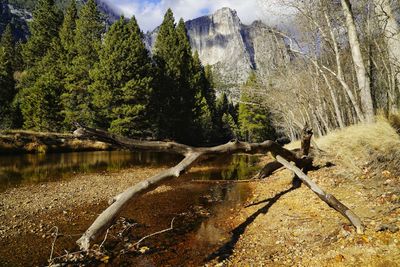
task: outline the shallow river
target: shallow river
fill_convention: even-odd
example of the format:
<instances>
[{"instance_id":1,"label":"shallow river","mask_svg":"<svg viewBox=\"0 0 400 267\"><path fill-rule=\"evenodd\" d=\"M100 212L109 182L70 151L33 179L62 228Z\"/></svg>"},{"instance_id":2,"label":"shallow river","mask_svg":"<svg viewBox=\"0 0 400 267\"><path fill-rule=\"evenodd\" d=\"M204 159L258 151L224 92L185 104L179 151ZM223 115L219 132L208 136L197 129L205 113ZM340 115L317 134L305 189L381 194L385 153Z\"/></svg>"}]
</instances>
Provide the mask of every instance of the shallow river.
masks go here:
<instances>
[{"instance_id":1,"label":"shallow river","mask_svg":"<svg viewBox=\"0 0 400 267\"><path fill-rule=\"evenodd\" d=\"M110 260L110 266L137 266L146 262L145 266L174 266L201 265L213 255L228 255L232 252L230 248L232 240L236 240L236 236L231 233L232 227L229 219L235 211L238 205L242 205L251 194L251 190L247 183L225 183L226 180L236 180L249 179L258 169L257 164L259 160L258 156L240 155L233 155L204 160L194 167L190 172L175 180L174 190L165 193L147 194L136 200L134 204L126 208L122 216L140 221L142 226L131 230L132 238L143 236L148 233L157 231L161 225L168 225L172 218L176 217L175 230L143 243L151 249L144 254L136 254L113 256ZM88 152L35 155L0 156L0 190L4 191L16 187L39 183L56 182L71 179L77 174L86 173L98 173L122 170L139 166L158 167L172 166L180 161L181 156L164 153L116 151L109 152ZM24 266L29 262L41 265L46 262L48 251L47 239L29 247L37 247L31 257L26 251L21 251L21 255L29 255L9 260L13 265ZM38 239L33 235L23 235L19 239L10 241L20 248L22 243L31 243ZM68 237L57 241L58 246L73 250L75 238ZM75 227L65 228L66 233L76 231ZM96 212L100 212L105 207L99 206ZM87 221L83 227L87 227L92 221ZM118 248L110 247L109 251L114 251ZM207 181L217 179L217 183ZM74 212L79 214L79 207ZM14 249L11 244L9 249Z\"/></svg>"},{"instance_id":2,"label":"shallow river","mask_svg":"<svg viewBox=\"0 0 400 267\"><path fill-rule=\"evenodd\" d=\"M0 191L23 184L23 185L67 179L76 174L81 173L92 173L106 171L115 171L129 168L149 166L149 167L172 166L179 162L182 156L168 153L140 152L118 151L101 151L97 152L56 153L44 154L30 154L22 155L0 156ZM212 170L205 172L199 172L193 175L193 179L207 180L210 179L234 180L247 178L248 174L254 170L254 166L257 161L257 157L245 155L235 155L226 157L222 160L208 160L200 165L210 165L214 167Z\"/></svg>"}]
</instances>

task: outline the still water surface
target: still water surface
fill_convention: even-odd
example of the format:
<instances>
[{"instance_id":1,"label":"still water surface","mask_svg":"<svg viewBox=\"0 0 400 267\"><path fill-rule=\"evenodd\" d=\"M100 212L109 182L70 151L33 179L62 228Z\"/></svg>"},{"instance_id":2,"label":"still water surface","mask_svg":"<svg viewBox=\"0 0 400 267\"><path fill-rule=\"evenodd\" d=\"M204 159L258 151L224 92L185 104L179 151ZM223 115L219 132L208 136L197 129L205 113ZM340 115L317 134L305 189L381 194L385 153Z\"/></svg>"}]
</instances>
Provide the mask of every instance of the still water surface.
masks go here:
<instances>
[{"instance_id":1,"label":"still water surface","mask_svg":"<svg viewBox=\"0 0 400 267\"><path fill-rule=\"evenodd\" d=\"M129 168L140 167L163 167L172 166L178 163L182 157L179 155L167 153L143 152L117 151L100 151L98 152L54 153L46 154L33 154L4 156L0 156L0 191L21 185L63 180L71 177L76 174L85 173L93 173L107 171L115 171ZM251 173L255 171L258 158L250 155L232 155L204 161L199 165L209 167L207 171L200 171L192 173L190 178L196 180L228 180L247 179Z\"/></svg>"},{"instance_id":2,"label":"still water surface","mask_svg":"<svg viewBox=\"0 0 400 267\"><path fill-rule=\"evenodd\" d=\"M83 173L93 173L105 171L113 171L130 168L147 166L151 167L168 166L179 162L181 157L178 155L163 153L140 152L120 151L101 151L97 152L52 153L46 154L32 154L5 156L0 156L0 190L3 191L8 188L23 184L29 184L61 180L66 179L76 174Z\"/></svg>"},{"instance_id":3,"label":"still water surface","mask_svg":"<svg viewBox=\"0 0 400 267\"><path fill-rule=\"evenodd\" d=\"M144 256L133 254L124 258L118 257L110 260L110 266L139 266L148 260L149 266L164 266L167 262L169 266L202 265L207 257L218 251L225 251L225 246L235 240L227 225L237 206L245 202L251 193L250 187L245 183L215 183L192 181L197 180L233 180L248 179L258 170L257 165L260 159L256 156L239 154L230 156L220 156L202 161L189 172L182 176L173 191L155 194L147 194L138 199L135 204L127 207L124 212L124 216L140 221L145 226L132 229L132 236L136 238L144 236L151 232L159 231L162 225L169 225L172 218L176 216L176 222L174 230L144 243L152 250ZM100 173L106 171L116 171L129 168L142 167L164 167L173 166L181 160L182 156L166 153L118 151L97 152L59 153L40 155L28 155L0 156L0 192L18 186L49 182L59 182L70 178L77 174L86 173ZM39 239L43 242L34 246L38 252L30 258L30 252L23 252L27 257L22 260L18 260L18 266L30 266L34 261L38 265L44 265L48 256L48 244L46 240ZM56 241L59 247L72 249L75 244L74 237ZM63 228L67 234L76 232L75 226L68 225ZM22 243L33 242L28 235L21 239ZM84 221L84 228L88 227L91 221Z\"/></svg>"}]
</instances>

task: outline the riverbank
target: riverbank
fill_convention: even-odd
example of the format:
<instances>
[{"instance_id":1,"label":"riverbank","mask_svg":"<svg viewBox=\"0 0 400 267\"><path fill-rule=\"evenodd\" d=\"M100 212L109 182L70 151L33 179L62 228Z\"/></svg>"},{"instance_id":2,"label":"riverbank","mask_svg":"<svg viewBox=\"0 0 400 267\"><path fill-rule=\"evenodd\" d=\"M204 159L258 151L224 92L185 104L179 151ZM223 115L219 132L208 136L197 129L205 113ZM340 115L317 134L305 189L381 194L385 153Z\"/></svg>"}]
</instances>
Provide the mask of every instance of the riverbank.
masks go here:
<instances>
[{"instance_id":1,"label":"riverbank","mask_svg":"<svg viewBox=\"0 0 400 267\"><path fill-rule=\"evenodd\" d=\"M78 250L75 242L101 212L108 206L107 201L130 186L158 173L165 168L148 166L128 169L121 171L77 175L67 180L22 186L0 193L0 220L3 222L0 227L0 266L45 266L50 256L55 231L59 234L54 247L53 258L61 255L65 255L66 251L73 252ZM142 237L169 227L172 219L175 218L174 231L144 241L142 247L152 249L143 255L134 251L123 255L118 254L128 240L120 240L116 243L110 233L106 243L110 264L115 267L124 264L139 266L137 265L145 260L159 266L166 262L173 266L191 263L197 266L202 264L207 256L213 252L225 239L229 238L229 233L223 231L224 223L231 213L235 213L240 206L250 196L250 189L247 183L235 185L228 183L207 183L191 181L197 174L216 170L217 166L205 164L194 168L187 174L135 200L125 209L120 218L136 224L129 232L128 238L137 241Z\"/></svg>"},{"instance_id":2,"label":"riverbank","mask_svg":"<svg viewBox=\"0 0 400 267\"><path fill-rule=\"evenodd\" d=\"M110 231L100 255L92 265L108 262L110 266L254 266L397 266L400 261L400 177L398 165L400 138L387 123L380 122L373 125L352 127L317 141L322 151L314 163L321 168L309 172L309 176L326 191L334 195L358 215L366 227L365 235L358 235L346 219L329 207L305 186L297 187L292 185L292 174L284 170L277 171L270 177L261 181L233 182L191 181L200 174L210 180L208 173L225 168L227 172L222 178L229 177L238 170L229 168L223 161L216 164L200 163L183 176L131 202L121 215L118 228ZM45 183L12 189L0 194L0 218L3 223L0 227L1 240L0 265L9 266L45 265L50 254L56 230L59 235L55 243L53 258L79 250L74 243L107 205L107 200L131 185L159 172L165 168L147 166L120 171L78 175L67 181ZM143 237L169 228L174 219L173 230L149 238L136 248L130 246ZM252 160L238 161L235 165L260 165L272 159L266 156L256 164Z\"/></svg>"},{"instance_id":3,"label":"riverbank","mask_svg":"<svg viewBox=\"0 0 400 267\"><path fill-rule=\"evenodd\" d=\"M0 262L2 266L17 266L40 265L46 264L46 259L50 252L51 238L50 230L55 226L59 227L59 232L68 235L73 235L72 240L76 238L75 234L83 233L96 216L100 212L107 206L107 200L125 189L131 185L157 173L163 169L159 168L136 168L120 172L83 175L79 175L68 181L52 182L15 188L6 191L0 194L0 219L2 223L0 227L0 248ZM73 242L60 242L65 245L64 249L73 249ZM62 253L61 247L56 253Z\"/></svg>"},{"instance_id":4,"label":"riverbank","mask_svg":"<svg viewBox=\"0 0 400 267\"><path fill-rule=\"evenodd\" d=\"M366 228L365 235L358 235L347 220L323 202L303 184L300 188L292 187L292 174L287 171L278 171L264 181L261 181L254 186L253 194L246 207L231 217L234 224L229 230L233 233L232 238L214 255L208 266L218 265L223 266L400 266L400 180L399 165L400 139L396 132L387 122L380 121L376 124L354 126L334 133L317 141L318 145L325 151L317 157L316 165L326 166L310 172L309 176L322 188L332 194L350 208L360 217Z\"/></svg>"},{"instance_id":5,"label":"riverbank","mask_svg":"<svg viewBox=\"0 0 400 267\"><path fill-rule=\"evenodd\" d=\"M102 151L115 149L112 145L101 142L75 138L72 134L58 133L52 133L38 132L19 130L11 130L7 131L0 131L0 154L11 154L34 153L61 152L70 152L93 151Z\"/></svg>"}]
</instances>

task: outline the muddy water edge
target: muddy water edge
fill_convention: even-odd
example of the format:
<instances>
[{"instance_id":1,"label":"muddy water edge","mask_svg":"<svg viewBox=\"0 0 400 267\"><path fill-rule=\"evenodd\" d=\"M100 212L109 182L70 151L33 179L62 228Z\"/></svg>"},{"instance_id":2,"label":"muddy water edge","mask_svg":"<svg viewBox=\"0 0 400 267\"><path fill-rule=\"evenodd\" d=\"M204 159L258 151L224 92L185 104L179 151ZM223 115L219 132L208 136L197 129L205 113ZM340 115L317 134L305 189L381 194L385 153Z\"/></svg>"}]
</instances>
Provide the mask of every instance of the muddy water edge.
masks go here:
<instances>
[{"instance_id":1,"label":"muddy water edge","mask_svg":"<svg viewBox=\"0 0 400 267\"><path fill-rule=\"evenodd\" d=\"M235 180L246 179L257 169L258 156L239 155L216 160L211 159L194 166L191 171L154 191L146 194L135 200L122 212L116 225L110 232L101 250L103 255L86 263L86 265L129 266L197 266L205 263L208 256L216 251L231 238L231 215L244 204L251 194L251 184L247 183L235 182ZM135 183L158 172L177 162L176 158L167 163L164 157L159 164L150 164L153 160L135 166L122 164L121 169L105 168L101 163L102 169L88 173L77 173L67 179L25 184L3 190L0 205L0 218L2 222L0 245L0 266L43 266L48 264L54 240L54 232L59 233L55 243L52 258L79 250L74 243L106 206L108 198L119 192L131 182ZM50 193L61 192L75 192L67 195L67 200L60 197L61 205L45 205L38 208L36 204L38 198L48 199ZM136 246L128 247L143 237L170 227L173 219L173 229L146 239ZM57 201L57 195L50 196L52 203ZM88 194L94 187L98 187L93 194ZM33 212L23 212L32 208ZM16 198L14 202L7 198ZM17 205L25 206L22 210Z\"/></svg>"}]
</instances>

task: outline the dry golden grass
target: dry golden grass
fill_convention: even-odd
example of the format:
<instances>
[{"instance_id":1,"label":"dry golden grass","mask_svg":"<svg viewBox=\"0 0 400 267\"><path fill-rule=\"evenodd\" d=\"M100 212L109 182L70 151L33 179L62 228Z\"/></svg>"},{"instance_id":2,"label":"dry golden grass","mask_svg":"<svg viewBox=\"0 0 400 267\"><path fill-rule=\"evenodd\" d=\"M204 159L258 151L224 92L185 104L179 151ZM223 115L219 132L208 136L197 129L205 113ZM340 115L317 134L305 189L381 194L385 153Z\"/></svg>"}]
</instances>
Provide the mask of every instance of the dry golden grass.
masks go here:
<instances>
[{"instance_id":1,"label":"dry golden grass","mask_svg":"<svg viewBox=\"0 0 400 267\"><path fill-rule=\"evenodd\" d=\"M335 131L324 137L317 139L316 141L320 148L326 151L340 161L345 166L355 173L368 172L370 171L376 173L387 170L396 172L400 172L400 138L396 131L385 118L379 117L376 123L372 124L362 124L351 126L341 130Z\"/></svg>"}]
</instances>

